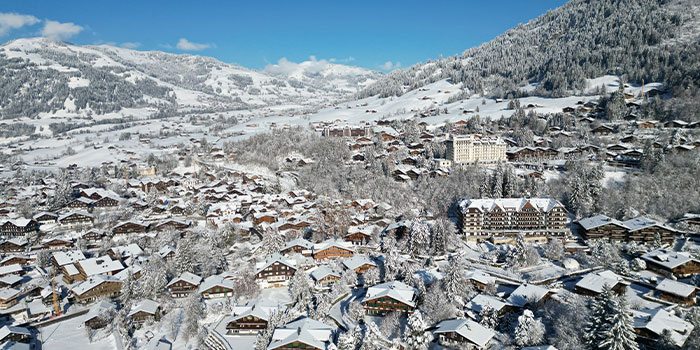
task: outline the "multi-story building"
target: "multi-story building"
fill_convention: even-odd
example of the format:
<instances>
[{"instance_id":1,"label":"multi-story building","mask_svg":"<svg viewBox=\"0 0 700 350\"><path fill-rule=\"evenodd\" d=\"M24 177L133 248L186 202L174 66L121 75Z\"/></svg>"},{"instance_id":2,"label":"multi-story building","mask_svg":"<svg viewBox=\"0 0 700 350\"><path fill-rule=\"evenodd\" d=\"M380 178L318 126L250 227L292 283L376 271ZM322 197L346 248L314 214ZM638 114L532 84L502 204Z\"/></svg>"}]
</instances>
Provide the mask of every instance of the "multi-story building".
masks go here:
<instances>
[{"instance_id":1,"label":"multi-story building","mask_svg":"<svg viewBox=\"0 0 700 350\"><path fill-rule=\"evenodd\" d=\"M491 164L506 160L506 150L507 146L503 140L499 138L485 138L474 135L466 136L452 136L446 142L447 160L451 161L453 165L474 164Z\"/></svg>"},{"instance_id":2,"label":"multi-story building","mask_svg":"<svg viewBox=\"0 0 700 350\"><path fill-rule=\"evenodd\" d=\"M566 226L568 222L567 211L561 202L550 198L543 198L514 198L492 199L463 199L458 203L459 209L458 223L462 233L466 235L469 240L481 241L491 239L499 241L503 239L510 240L514 236L521 233L525 235L526 240L546 241L550 236L564 236L567 231Z\"/></svg>"},{"instance_id":3,"label":"multi-story building","mask_svg":"<svg viewBox=\"0 0 700 350\"><path fill-rule=\"evenodd\" d=\"M622 241L652 242L658 237L663 243L672 243L675 238L680 232L672 228L661 223L642 216L622 222L615 219L602 215L592 216L575 221L585 239L593 239L604 238Z\"/></svg>"}]
</instances>

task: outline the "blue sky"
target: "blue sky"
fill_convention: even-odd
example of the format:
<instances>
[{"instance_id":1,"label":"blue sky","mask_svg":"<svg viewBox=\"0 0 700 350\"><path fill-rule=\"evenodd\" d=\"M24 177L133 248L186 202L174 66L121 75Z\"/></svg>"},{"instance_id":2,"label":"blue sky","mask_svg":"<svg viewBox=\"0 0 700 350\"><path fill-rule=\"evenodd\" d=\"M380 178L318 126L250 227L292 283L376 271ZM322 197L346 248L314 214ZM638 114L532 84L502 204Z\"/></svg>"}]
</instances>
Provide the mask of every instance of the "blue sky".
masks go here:
<instances>
[{"instance_id":1,"label":"blue sky","mask_svg":"<svg viewBox=\"0 0 700 350\"><path fill-rule=\"evenodd\" d=\"M260 70L282 58L296 62L308 60L310 56L357 66L386 71L439 57L454 55L491 39L507 30L564 4L565 0L439 1L303 1L194 1L188 2L152 0L86 1L8 0L0 4L0 43L21 37L45 36L80 44L106 43L144 50L159 50L177 53L189 53L215 57L222 61Z\"/></svg>"}]
</instances>

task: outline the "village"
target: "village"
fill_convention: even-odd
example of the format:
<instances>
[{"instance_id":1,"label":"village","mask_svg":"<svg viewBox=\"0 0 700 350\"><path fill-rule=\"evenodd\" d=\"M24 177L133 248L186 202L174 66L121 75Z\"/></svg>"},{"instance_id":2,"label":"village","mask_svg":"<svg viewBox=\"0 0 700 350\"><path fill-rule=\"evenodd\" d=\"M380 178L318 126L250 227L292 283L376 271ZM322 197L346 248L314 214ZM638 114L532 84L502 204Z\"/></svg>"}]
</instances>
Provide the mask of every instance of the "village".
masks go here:
<instances>
[{"instance_id":1,"label":"village","mask_svg":"<svg viewBox=\"0 0 700 350\"><path fill-rule=\"evenodd\" d=\"M594 101L576 103L555 114L537 114L516 100L509 101L518 112L510 118L482 120L466 111L459 120L432 125L421 120L440 108L418 111L408 120L384 118L352 125L342 120L311 122L306 130L275 124L268 138L297 137L301 150L307 139L339 151L327 154L272 150L269 159L247 159L248 145L188 137L186 131L174 131L181 143L158 150L155 158L133 152L128 160L107 160L94 167L69 166L53 174L25 172L21 162L6 166L0 196L0 316L2 349L58 348L78 343L89 349L358 349L485 349L489 348L556 349L554 341L564 341L588 321L590 306L612 301L631 310L635 337L639 344L685 349L699 336L696 292L700 285L700 212L686 212L664 218L634 211L616 218L595 210L608 181L615 183L651 172L664 158L696 160L700 146L700 124L639 118L647 99L664 92L652 88L640 94L624 93L627 116L612 121ZM312 168L323 161L355 173L376 169L392 182L387 189L426 186L435 181L460 181L465 171L480 174L472 196L438 198L440 211L396 206L411 199L352 196L356 188L336 197L314 191L307 181ZM586 198L568 192L564 199L545 191L546 184L589 169L604 187ZM156 134L142 134L139 141L147 145ZM101 147L118 151L120 147L105 142ZM275 163L275 169L259 165Z\"/></svg>"}]
</instances>

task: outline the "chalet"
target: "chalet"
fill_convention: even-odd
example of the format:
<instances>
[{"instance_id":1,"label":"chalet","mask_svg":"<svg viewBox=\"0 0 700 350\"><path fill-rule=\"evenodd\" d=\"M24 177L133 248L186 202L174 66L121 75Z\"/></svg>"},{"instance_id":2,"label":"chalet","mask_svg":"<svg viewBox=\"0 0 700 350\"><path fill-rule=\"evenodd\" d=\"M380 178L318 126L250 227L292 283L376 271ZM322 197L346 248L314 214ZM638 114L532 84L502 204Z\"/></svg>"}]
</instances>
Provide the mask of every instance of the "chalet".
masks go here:
<instances>
[{"instance_id":1,"label":"chalet","mask_svg":"<svg viewBox=\"0 0 700 350\"><path fill-rule=\"evenodd\" d=\"M74 210L78 210L89 211L93 206L94 200L88 198L82 197L80 197L68 203L66 207Z\"/></svg>"},{"instance_id":2,"label":"chalet","mask_svg":"<svg viewBox=\"0 0 700 350\"><path fill-rule=\"evenodd\" d=\"M591 132L598 135L608 135L614 132L614 130L612 127L605 125L601 125L592 129Z\"/></svg>"},{"instance_id":3,"label":"chalet","mask_svg":"<svg viewBox=\"0 0 700 350\"><path fill-rule=\"evenodd\" d=\"M347 270L352 270L358 274L363 274L369 270L373 268L377 268L377 264L365 256L361 255L356 255L349 258L343 259L342 263L344 268L349 269Z\"/></svg>"},{"instance_id":4,"label":"chalet","mask_svg":"<svg viewBox=\"0 0 700 350\"><path fill-rule=\"evenodd\" d=\"M56 267L59 268L63 266L75 263L82 260L86 259L83 253L79 250L75 250L73 251L61 251L53 253L51 259L52 264Z\"/></svg>"},{"instance_id":5,"label":"chalet","mask_svg":"<svg viewBox=\"0 0 700 350\"><path fill-rule=\"evenodd\" d=\"M253 214L253 222L255 225L259 225L264 222L271 224L277 221L277 214L274 212L257 212Z\"/></svg>"},{"instance_id":6,"label":"chalet","mask_svg":"<svg viewBox=\"0 0 700 350\"><path fill-rule=\"evenodd\" d=\"M412 313L415 308L415 300L418 292L416 289L398 281L393 281L369 287L364 298L362 299L361 303L367 314L375 316L383 316L392 311L396 311L408 314Z\"/></svg>"},{"instance_id":7,"label":"chalet","mask_svg":"<svg viewBox=\"0 0 700 350\"><path fill-rule=\"evenodd\" d=\"M304 316L281 327L275 329L270 343L267 349L272 350L302 349L321 350L325 350L332 341L332 337L334 328L318 321L308 318Z\"/></svg>"},{"instance_id":8,"label":"chalet","mask_svg":"<svg viewBox=\"0 0 700 350\"><path fill-rule=\"evenodd\" d=\"M136 258L139 256L143 255L143 250L135 242L130 244L121 246L114 247L107 251L107 255L115 260L124 261L129 259Z\"/></svg>"},{"instance_id":9,"label":"chalet","mask_svg":"<svg viewBox=\"0 0 700 350\"><path fill-rule=\"evenodd\" d=\"M34 216L33 219L40 225L57 223L58 217L58 215L54 213L48 212L43 212Z\"/></svg>"},{"instance_id":10,"label":"chalet","mask_svg":"<svg viewBox=\"0 0 700 350\"><path fill-rule=\"evenodd\" d=\"M354 245L365 245L371 240L372 236L371 228L366 228L362 229L355 226L348 228L348 233L344 236L344 240L350 242Z\"/></svg>"},{"instance_id":11,"label":"chalet","mask_svg":"<svg viewBox=\"0 0 700 350\"><path fill-rule=\"evenodd\" d=\"M433 332L437 337L438 344L445 348L487 349L491 340L495 335L494 331L483 326L474 320L468 319L448 319L440 322L437 327Z\"/></svg>"},{"instance_id":12,"label":"chalet","mask_svg":"<svg viewBox=\"0 0 700 350\"><path fill-rule=\"evenodd\" d=\"M665 279L656 285L655 289L659 294L659 298L663 300L687 306L691 306L695 304L696 298L696 293L697 287L671 279Z\"/></svg>"},{"instance_id":13,"label":"chalet","mask_svg":"<svg viewBox=\"0 0 700 350\"><path fill-rule=\"evenodd\" d=\"M0 344L4 344L3 349L23 349L23 347L17 346L11 346L12 342L16 343L28 343L31 341L32 337L30 330L24 327L13 326L5 325L0 330ZM28 345L26 348L27 349L31 348Z\"/></svg>"},{"instance_id":14,"label":"chalet","mask_svg":"<svg viewBox=\"0 0 700 350\"><path fill-rule=\"evenodd\" d=\"M226 333L230 335L243 334L256 334L267 328L268 321L270 317L270 313L278 309L278 305L264 305L261 301L257 301L251 304L253 305L237 306L233 308L232 316L226 321Z\"/></svg>"},{"instance_id":15,"label":"chalet","mask_svg":"<svg viewBox=\"0 0 700 350\"><path fill-rule=\"evenodd\" d=\"M159 223L155 226L155 230L159 231L168 230L181 231L191 227L192 223L190 220L175 218L171 218L164 220Z\"/></svg>"},{"instance_id":16,"label":"chalet","mask_svg":"<svg viewBox=\"0 0 700 350\"><path fill-rule=\"evenodd\" d=\"M600 294L607 288L611 289L620 295L624 295L630 282L627 282L620 276L611 271L605 270L607 271L593 272L587 274L575 284L574 291L579 294L590 296L596 296Z\"/></svg>"},{"instance_id":17,"label":"chalet","mask_svg":"<svg viewBox=\"0 0 700 350\"><path fill-rule=\"evenodd\" d=\"M25 275L27 271L19 264L11 264L13 265L1 266L0 267L0 277L2 277L10 275L15 275L20 276Z\"/></svg>"},{"instance_id":18,"label":"chalet","mask_svg":"<svg viewBox=\"0 0 700 350\"><path fill-rule=\"evenodd\" d=\"M21 265L25 265L29 264L32 260L29 255L14 254L12 255L7 256L0 261L0 266L5 266L17 264Z\"/></svg>"},{"instance_id":19,"label":"chalet","mask_svg":"<svg viewBox=\"0 0 700 350\"><path fill-rule=\"evenodd\" d=\"M692 333L694 326L689 322L684 320L670 312L660 308L655 309L632 310L634 320L633 325L637 337L636 339L638 343L649 346L654 346L665 331L670 332L671 339L676 347L683 348L687 340Z\"/></svg>"},{"instance_id":20,"label":"chalet","mask_svg":"<svg viewBox=\"0 0 700 350\"><path fill-rule=\"evenodd\" d=\"M635 241L643 241L650 242L654 240L657 235L661 238L662 242L671 243L679 233L678 231L670 227L661 224L645 217L639 217L622 222L628 229L628 239Z\"/></svg>"},{"instance_id":21,"label":"chalet","mask_svg":"<svg viewBox=\"0 0 700 350\"><path fill-rule=\"evenodd\" d=\"M83 321L85 326L91 329L101 329L112 323L112 315L116 310L116 306L112 303L103 299L91 307L89 311L86 315Z\"/></svg>"},{"instance_id":22,"label":"chalet","mask_svg":"<svg viewBox=\"0 0 700 350\"><path fill-rule=\"evenodd\" d=\"M180 276L174 278L170 281L166 287L171 294L172 298L181 298L189 296L192 293L197 291L202 280L201 277L188 272L183 272Z\"/></svg>"},{"instance_id":23,"label":"chalet","mask_svg":"<svg viewBox=\"0 0 700 350\"><path fill-rule=\"evenodd\" d=\"M0 240L0 252L8 253L13 252L21 252L25 251L26 247L28 246L28 242L26 238L22 237L15 237L15 238L4 240Z\"/></svg>"},{"instance_id":24,"label":"chalet","mask_svg":"<svg viewBox=\"0 0 700 350\"><path fill-rule=\"evenodd\" d=\"M289 281L297 270L296 262L288 260L278 254L274 254L265 261L256 266L255 276L255 280L260 284L262 288L277 287L288 285Z\"/></svg>"},{"instance_id":25,"label":"chalet","mask_svg":"<svg viewBox=\"0 0 700 350\"><path fill-rule=\"evenodd\" d=\"M84 211L72 211L62 215L58 219L59 225L64 226L70 226L87 225L92 224L94 219L93 215L88 213Z\"/></svg>"},{"instance_id":26,"label":"chalet","mask_svg":"<svg viewBox=\"0 0 700 350\"><path fill-rule=\"evenodd\" d=\"M324 286L328 286L338 281L342 276L326 265L322 265L312 270L310 274L311 278L318 284Z\"/></svg>"},{"instance_id":27,"label":"chalet","mask_svg":"<svg viewBox=\"0 0 700 350\"><path fill-rule=\"evenodd\" d=\"M526 306L539 307L543 305L554 293L554 292L546 288L536 285L526 283L521 285L513 291L507 299L507 301L511 304L522 308Z\"/></svg>"},{"instance_id":28,"label":"chalet","mask_svg":"<svg viewBox=\"0 0 700 350\"><path fill-rule=\"evenodd\" d=\"M96 275L87 279L87 280L71 286L71 290L74 300L79 303L88 303L103 297L113 298L119 295L121 290L122 281L115 277L104 275Z\"/></svg>"},{"instance_id":29,"label":"chalet","mask_svg":"<svg viewBox=\"0 0 700 350\"><path fill-rule=\"evenodd\" d=\"M671 120L673 121L666 122L664 125L664 127L669 128L684 128L688 126L688 122L686 122L682 120Z\"/></svg>"},{"instance_id":30,"label":"chalet","mask_svg":"<svg viewBox=\"0 0 700 350\"><path fill-rule=\"evenodd\" d=\"M5 310L10 308L14 306L18 303L18 298L20 294L19 290L12 288L2 288L0 291L0 310Z\"/></svg>"},{"instance_id":31,"label":"chalet","mask_svg":"<svg viewBox=\"0 0 700 350\"><path fill-rule=\"evenodd\" d=\"M0 288L13 288L20 287L20 286L22 279L23 278L18 275L5 275L7 276L0 277Z\"/></svg>"},{"instance_id":32,"label":"chalet","mask_svg":"<svg viewBox=\"0 0 700 350\"><path fill-rule=\"evenodd\" d=\"M29 233L38 231L38 223L32 219L28 219L22 218L20 219L13 219L2 221L0 221L0 236L11 238L14 237L22 237Z\"/></svg>"},{"instance_id":33,"label":"chalet","mask_svg":"<svg viewBox=\"0 0 700 350\"><path fill-rule=\"evenodd\" d=\"M175 259L176 252L175 248L166 245L159 249L157 254L158 254L164 261L169 262Z\"/></svg>"},{"instance_id":34,"label":"chalet","mask_svg":"<svg viewBox=\"0 0 700 350\"><path fill-rule=\"evenodd\" d=\"M645 254L640 257L646 262L648 269L666 276L675 276L679 278L683 278L688 277L694 274L700 273L700 261L691 258L687 253L661 249L656 250Z\"/></svg>"},{"instance_id":35,"label":"chalet","mask_svg":"<svg viewBox=\"0 0 700 350\"><path fill-rule=\"evenodd\" d=\"M90 277L100 275L111 276L116 274L124 269L124 267L120 261L116 260L112 260L109 256L105 255L105 256L86 259L79 261L75 265L80 275L75 278L80 281L84 281L90 278Z\"/></svg>"},{"instance_id":36,"label":"chalet","mask_svg":"<svg viewBox=\"0 0 700 350\"><path fill-rule=\"evenodd\" d=\"M340 241L336 240L326 240L313 246L312 251L313 258L317 260L322 259L328 259L341 258L352 257L354 253L349 242Z\"/></svg>"},{"instance_id":37,"label":"chalet","mask_svg":"<svg viewBox=\"0 0 700 350\"><path fill-rule=\"evenodd\" d=\"M136 233L144 233L148 231L149 226L150 225L139 221L134 221L130 220L123 222L119 223L112 228L112 233L115 235L127 234Z\"/></svg>"},{"instance_id":38,"label":"chalet","mask_svg":"<svg viewBox=\"0 0 700 350\"><path fill-rule=\"evenodd\" d=\"M465 278L472 283L476 290L483 291L487 290L491 286L496 286L496 279L490 275L480 270L472 270L466 273Z\"/></svg>"},{"instance_id":39,"label":"chalet","mask_svg":"<svg viewBox=\"0 0 700 350\"><path fill-rule=\"evenodd\" d=\"M291 241L287 242L281 250L282 255L300 254L304 254L305 250L309 256L313 245L312 243L302 238L298 238Z\"/></svg>"},{"instance_id":40,"label":"chalet","mask_svg":"<svg viewBox=\"0 0 700 350\"><path fill-rule=\"evenodd\" d=\"M686 213L683 217L678 220L679 222L683 222L685 223L691 228L697 231L700 231L700 214L690 213Z\"/></svg>"},{"instance_id":41,"label":"chalet","mask_svg":"<svg viewBox=\"0 0 700 350\"><path fill-rule=\"evenodd\" d=\"M73 240L69 238L55 237L53 238L49 238L42 240L41 244L43 248L51 250L57 250L68 249L74 246Z\"/></svg>"},{"instance_id":42,"label":"chalet","mask_svg":"<svg viewBox=\"0 0 700 350\"><path fill-rule=\"evenodd\" d=\"M233 295L234 281L221 275L214 275L207 278L199 285L198 292L206 299L232 297Z\"/></svg>"},{"instance_id":43,"label":"chalet","mask_svg":"<svg viewBox=\"0 0 700 350\"><path fill-rule=\"evenodd\" d=\"M93 246L107 236L105 232L105 231L93 228L85 232L80 236L81 240L88 242L88 247Z\"/></svg>"},{"instance_id":44,"label":"chalet","mask_svg":"<svg viewBox=\"0 0 700 350\"><path fill-rule=\"evenodd\" d=\"M137 325L141 325L149 321L159 321L161 316L161 311L162 309L159 303L148 299L143 299L139 304L132 308L127 316L133 323Z\"/></svg>"},{"instance_id":45,"label":"chalet","mask_svg":"<svg viewBox=\"0 0 700 350\"><path fill-rule=\"evenodd\" d=\"M582 219L575 222L582 230L583 235L586 239L607 238L618 240L626 240L628 228L622 222L603 215L596 216Z\"/></svg>"}]
</instances>

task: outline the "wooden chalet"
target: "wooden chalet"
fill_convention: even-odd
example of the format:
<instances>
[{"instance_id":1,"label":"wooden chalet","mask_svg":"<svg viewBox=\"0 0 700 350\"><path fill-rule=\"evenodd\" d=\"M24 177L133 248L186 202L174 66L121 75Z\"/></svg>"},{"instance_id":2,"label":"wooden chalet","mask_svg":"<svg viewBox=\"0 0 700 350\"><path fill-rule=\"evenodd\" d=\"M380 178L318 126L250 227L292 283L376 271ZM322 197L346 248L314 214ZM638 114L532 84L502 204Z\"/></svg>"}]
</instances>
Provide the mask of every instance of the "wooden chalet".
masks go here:
<instances>
[{"instance_id":1,"label":"wooden chalet","mask_svg":"<svg viewBox=\"0 0 700 350\"><path fill-rule=\"evenodd\" d=\"M192 292L197 292L200 284L202 281L201 277L188 272L183 272L181 275L171 280L166 287L170 293L173 298L181 298L189 296Z\"/></svg>"},{"instance_id":2,"label":"wooden chalet","mask_svg":"<svg viewBox=\"0 0 700 350\"><path fill-rule=\"evenodd\" d=\"M361 303L367 314L374 316L383 316L390 312L395 311L407 314L412 313L415 308L415 300L417 292L414 288L397 281L393 281L369 287L364 298L362 299Z\"/></svg>"},{"instance_id":3,"label":"wooden chalet","mask_svg":"<svg viewBox=\"0 0 700 350\"><path fill-rule=\"evenodd\" d=\"M116 224L112 229L112 233L115 235L129 234L136 233L146 233L149 228L149 224L137 221L127 221Z\"/></svg>"}]
</instances>

